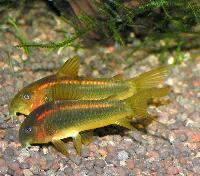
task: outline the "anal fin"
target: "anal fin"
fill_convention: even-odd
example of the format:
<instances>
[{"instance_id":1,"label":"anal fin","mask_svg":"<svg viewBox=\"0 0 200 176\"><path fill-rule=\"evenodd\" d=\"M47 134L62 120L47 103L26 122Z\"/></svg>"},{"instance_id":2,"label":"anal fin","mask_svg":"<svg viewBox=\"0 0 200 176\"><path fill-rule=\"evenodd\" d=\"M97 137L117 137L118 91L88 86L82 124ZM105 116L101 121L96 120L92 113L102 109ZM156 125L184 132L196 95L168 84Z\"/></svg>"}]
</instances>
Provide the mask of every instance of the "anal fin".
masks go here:
<instances>
[{"instance_id":1,"label":"anal fin","mask_svg":"<svg viewBox=\"0 0 200 176\"><path fill-rule=\"evenodd\" d=\"M52 140L51 142L54 144L55 148L63 154L63 155L68 156L68 154L69 154L65 145L63 141L61 140Z\"/></svg>"}]
</instances>

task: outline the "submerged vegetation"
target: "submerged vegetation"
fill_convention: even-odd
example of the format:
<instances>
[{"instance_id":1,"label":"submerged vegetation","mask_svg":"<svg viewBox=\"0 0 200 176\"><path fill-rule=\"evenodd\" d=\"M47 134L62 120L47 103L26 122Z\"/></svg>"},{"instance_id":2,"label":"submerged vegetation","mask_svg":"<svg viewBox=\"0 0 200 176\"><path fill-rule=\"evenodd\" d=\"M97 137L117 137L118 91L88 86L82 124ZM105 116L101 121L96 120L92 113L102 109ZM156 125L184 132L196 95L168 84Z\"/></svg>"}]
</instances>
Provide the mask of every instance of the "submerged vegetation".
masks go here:
<instances>
[{"instance_id":1,"label":"submerged vegetation","mask_svg":"<svg viewBox=\"0 0 200 176\"><path fill-rule=\"evenodd\" d=\"M91 48L95 45L112 46L113 44L117 44L131 48L131 53L130 51L127 57L132 56L136 51L141 50L147 55L154 53L159 55L161 59L160 60L164 62L166 57L173 53L175 57L174 63L176 64L182 62L185 58L184 52L194 49L199 53L198 49L200 48L200 5L197 0L160 0L140 1L142 0L122 1L117 0L115 1L95 1L97 0L89 1L55 1L47 2L64 19L64 21L74 28L74 33L66 36L60 41L26 42L16 23L12 19L7 20L16 31L17 38L19 38L20 44L16 47L23 47L28 55L28 48L33 47L56 49L71 46L76 47L77 43L83 42L81 47L87 47ZM24 0L19 4L25 4L29 1ZM63 32L68 35L66 28Z\"/></svg>"}]
</instances>

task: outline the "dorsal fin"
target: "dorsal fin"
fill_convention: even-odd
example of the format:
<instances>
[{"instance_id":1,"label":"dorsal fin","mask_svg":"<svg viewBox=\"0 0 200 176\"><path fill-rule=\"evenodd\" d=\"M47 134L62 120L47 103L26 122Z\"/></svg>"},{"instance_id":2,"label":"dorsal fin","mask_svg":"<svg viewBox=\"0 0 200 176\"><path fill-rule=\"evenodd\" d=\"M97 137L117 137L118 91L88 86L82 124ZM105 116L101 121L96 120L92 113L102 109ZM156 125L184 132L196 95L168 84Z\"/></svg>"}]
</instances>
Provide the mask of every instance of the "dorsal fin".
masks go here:
<instances>
[{"instance_id":1,"label":"dorsal fin","mask_svg":"<svg viewBox=\"0 0 200 176\"><path fill-rule=\"evenodd\" d=\"M118 97L114 94L114 95L109 96L106 98L102 100L115 100L116 97Z\"/></svg>"},{"instance_id":2,"label":"dorsal fin","mask_svg":"<svg viewBox=\"0 0 200 176\"><path fill-rule=\"evenodd\" d=\"M123 80L123 75L122 74L118 74L112 77L114 80Z\"/></svg>"},{"instance_id":3,"label":"dorsal fin","mask_svg":"<svg viewBox=\"0 0 200 176\"><path fill-rule=\"evenodd\" d=\"M59 77L65 76L74 77L78 76L78 72L80 63L80 60L78 56L75 56L71 58L66 61L62 67L58 70L57 75Z\"/></svg>"}]
</instances>

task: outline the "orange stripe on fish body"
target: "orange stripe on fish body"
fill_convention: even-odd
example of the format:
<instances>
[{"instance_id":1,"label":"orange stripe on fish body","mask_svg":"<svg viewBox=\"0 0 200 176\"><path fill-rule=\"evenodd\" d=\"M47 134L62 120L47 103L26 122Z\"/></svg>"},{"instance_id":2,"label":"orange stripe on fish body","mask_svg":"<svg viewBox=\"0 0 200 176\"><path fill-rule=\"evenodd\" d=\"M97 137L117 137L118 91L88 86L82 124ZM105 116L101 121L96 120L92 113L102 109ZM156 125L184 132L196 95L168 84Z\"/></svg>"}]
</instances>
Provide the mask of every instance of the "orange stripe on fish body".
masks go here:
<instances>
[{"instance_id":1,"label":"orange stripe on fish body","mask_svg":"<svg viewBox=\"0 0 200 176\"><path fill-rule=\"evenodd\" d=\"M36 121L40 121L42 120L52 113L54 113L64 110L71 110L82 109L97 108L105 108L110 107L113 105L111 104L106 103L104 104L100 103L98 104L78 104L72 105L62 106L56 109L49 109L45 111L37 117Z\"/></svg>"},{"instance_id":2,"label":"orange stripe on fish body","mask_svg":"<svg viewBox=\"0 0 200 176\"><path fill-rule=\"evenodd\" d=\"M45 89L49 88L57 84L55 83L57 82L51 82L49 83L48 81L47 83L41 84L37 89L37 91L41 91Z\"/></svg>"},{"instance_id":3,"label":"orange stripe on fish body","mask_svg":"<svg viewBox=\"0 0 200 176\"><path fill-rule=\"evenodd\" d=\"M46 110L48 111L44 111L41 115L38 116L36 120L39 121L40 121L46 117L50 114L56 111L57 110Z\"/></svg>"},{"instance_id":4,"label":"orange stripe on fish body","mask_svg":"<svg viewBox=\"0 0 200 176\"><path fill-rule=\"evenodd\" d=\"M46 89L46 88L50 88L56 85L63 84L78 85L107 85L110 83L106 81L94 80L69 80L63 79L65 80L61 79L63 80L57 80L50 82L45 83L39 86L39 87L36 89L40 91Z\"/></svg>"}]
</instances>

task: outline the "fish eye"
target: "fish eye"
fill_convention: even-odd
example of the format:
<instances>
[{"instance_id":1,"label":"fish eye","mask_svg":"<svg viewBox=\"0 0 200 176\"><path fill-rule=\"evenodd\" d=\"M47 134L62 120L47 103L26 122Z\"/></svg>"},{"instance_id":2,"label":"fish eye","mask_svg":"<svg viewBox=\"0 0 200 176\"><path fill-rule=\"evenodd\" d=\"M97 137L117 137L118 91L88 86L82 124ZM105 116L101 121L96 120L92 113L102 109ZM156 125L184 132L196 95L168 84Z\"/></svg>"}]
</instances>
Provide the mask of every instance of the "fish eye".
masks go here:
<instances>
[{"instance_id":1,"label":"fish eye","mask_svg":"<svg viewBox=\"0 0 200 176\"><path fill-rule=\"evenodd\" d=\"M23 95L23 99L28 100L31 98L31 95L27 93Z\"/></svg>"},{"instance_id":2,"label":"fish eye","mask_svg":"<svg viewBox=\"0 0 200 176\"><path fill-rule=\"evenodd\" d=\"M27 133L31 133L32 131L32 127L26 127L26 129L25 129Z\"/></svg>"}]
</instances>

